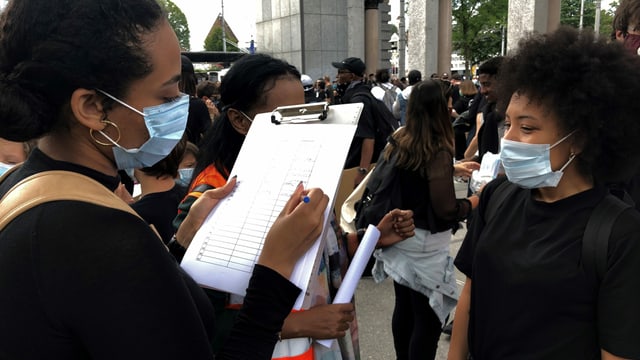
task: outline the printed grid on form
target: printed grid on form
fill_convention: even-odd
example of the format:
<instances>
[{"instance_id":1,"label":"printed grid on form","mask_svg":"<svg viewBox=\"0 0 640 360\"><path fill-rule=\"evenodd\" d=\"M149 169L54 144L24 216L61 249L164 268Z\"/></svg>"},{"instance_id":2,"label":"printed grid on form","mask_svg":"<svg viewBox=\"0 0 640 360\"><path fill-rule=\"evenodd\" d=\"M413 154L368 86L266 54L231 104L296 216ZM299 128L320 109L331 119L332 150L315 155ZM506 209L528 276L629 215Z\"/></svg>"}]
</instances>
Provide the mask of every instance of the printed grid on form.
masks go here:
<instances>
[{"instance_id":1,"label":"printed grid on form","mask_svg":"<svg viewBox=\"0 0 640 360\"><path fill-rule=\"evenodd\" d=\"M275 156L269 160L270 164L268 172L264 174L263 180L255 193L246 193L240 194L235 192L228 196L238 197L244 196L248 207L240 214L231 214L224 208L218 209L225 218L221 218L210 229L197 256L197 260L250 273L258 259L266 234L299 183L307 184L322 146L314 141L301 141L292 149L289 141L282 141L276 150L271 152ZM220 205L229 204L226 202Z\"/></svg>"}]
</instances>

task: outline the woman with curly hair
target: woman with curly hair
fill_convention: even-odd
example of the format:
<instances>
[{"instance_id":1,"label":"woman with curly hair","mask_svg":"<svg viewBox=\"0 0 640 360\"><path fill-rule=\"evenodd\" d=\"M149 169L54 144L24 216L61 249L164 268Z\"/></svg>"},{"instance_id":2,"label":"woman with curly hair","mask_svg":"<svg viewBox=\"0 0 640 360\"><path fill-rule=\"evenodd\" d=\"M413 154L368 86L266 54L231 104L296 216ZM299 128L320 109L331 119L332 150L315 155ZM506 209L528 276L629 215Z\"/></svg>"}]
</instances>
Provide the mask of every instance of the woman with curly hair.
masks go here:
<instances>
[{"instance_id":1,"label":"woman with curly hair","mask_svg":"<svg viewBox=\"0 0 640 360\"><path fill-rule=\"evenodd\" d=\"M568 28L562 28L552 34L532 36L522 41L518 52L506 59L500 70L499 101L506 106L506 132L502 141L501 157L507 176L489 183L483 191L478 209L454 264L467 276L456 313L448 359L467 359L468 353L475 359L603 359L640 358L640 344L637 340L640 321L640 214L629 206L618 216L608 237L600 236L597 241L607 241L606 266L600 278L582 255L586 225L596 206L603 201L619 201L609 194L605 184L624 181L637 169L639 154L636 143L640 135L640 125L637 120L640 104L635 98L640 91L640 57L628 55L623 47ZM619 91L620 83L628 87L627 91Z\"/></svg>"}]
</instances>

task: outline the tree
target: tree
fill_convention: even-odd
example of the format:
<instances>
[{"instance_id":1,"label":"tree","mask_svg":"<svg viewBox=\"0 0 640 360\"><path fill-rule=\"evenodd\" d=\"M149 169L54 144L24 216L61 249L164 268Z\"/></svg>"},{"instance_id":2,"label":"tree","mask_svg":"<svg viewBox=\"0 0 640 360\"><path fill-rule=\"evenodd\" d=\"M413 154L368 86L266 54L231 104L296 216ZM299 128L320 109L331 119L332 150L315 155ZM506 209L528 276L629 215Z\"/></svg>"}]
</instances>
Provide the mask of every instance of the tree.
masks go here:
<instances>
[{"instance_id":1,"label":"tree","mask_svg":"<svg viewBox=\"0 0 640 360\"><path fill-rule=\"evenodd\" d=\"M508 0L453 0L452 12L453 18L453 25L452 44L453 50L461 54L465 60L465 73L469 74L470 65L477 64L500 53L503 39L503 30L507 27Z\"/></svg>"},{"instance_id":2,"label":"tree","mask_svg":"<svg viewBox=\"0 0 640 360\"><path fill-rule=\"evenodd\" d=\"M215 27L209 34L206 38L204 44L204 49L207 51L223 51L222 38L222 27ZM227 51L240 51L237 47L231 44L227 43ZM232 42L237 42L237 39L227 37L227 41L228 40Z\"/></svg>"},{"instance_id":3,"label":"tree","mask_svg":"<svg viewBox=\"0 0 640 360\"><path fill-rule=\"evenodd\" d=\"M563 0L561 3L561 24L579 28L581 0ZM612 31L612 24L613 16L618 3L614 2L610 4L610 9L601 9L600 22L600 30L599 32L601 36L609 36ZM595 25L595 0L585 0L583 14L583 29L594 29Z\"/></svg>"},{"instance_id":4,"label":"tree","mask_svg":"<svg viewBox=\"0 0 640 360\"><path fill-rule=\"evenodd\" d=\"M182 51L190 51L190 32L188 24L186 17L179 7L170 0L158 0L159 4L164 7L164 8L168 14L168 20L170 24L177 36Z\"/></svg>"}]
</instances>

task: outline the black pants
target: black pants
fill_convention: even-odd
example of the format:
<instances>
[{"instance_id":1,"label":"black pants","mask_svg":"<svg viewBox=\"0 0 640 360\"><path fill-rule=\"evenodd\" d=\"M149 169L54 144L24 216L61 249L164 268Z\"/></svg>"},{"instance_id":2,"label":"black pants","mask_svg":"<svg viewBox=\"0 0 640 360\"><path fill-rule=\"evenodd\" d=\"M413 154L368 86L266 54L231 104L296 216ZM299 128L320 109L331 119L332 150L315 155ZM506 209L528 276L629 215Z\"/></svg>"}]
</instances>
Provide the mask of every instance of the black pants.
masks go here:
<instances>
[{"instance_id":1,"label":"black pants","mask_svg":"<svg viewBox=\"0 0 640 360\"><path fill-rule=\"evenodd\" d=\"M464 127L458 127L454 129L454 134L455 160L463 160L465 152L467 148L467 136Z\"/></svg>"},{"instance_id":2,"label":"black pants","mask_svg":"<svg viewBox=\"0 0 640 360\"><path fill-rule=\"evenodd\" d=\"M441 332L441 324L437 316L429 304L429 299L424 295L405 286L399 284L394 281L395 299L395 306L392 319L392 329L397 360L434 359L436 355L437 347Z\"/></svg>"}]
</instances>

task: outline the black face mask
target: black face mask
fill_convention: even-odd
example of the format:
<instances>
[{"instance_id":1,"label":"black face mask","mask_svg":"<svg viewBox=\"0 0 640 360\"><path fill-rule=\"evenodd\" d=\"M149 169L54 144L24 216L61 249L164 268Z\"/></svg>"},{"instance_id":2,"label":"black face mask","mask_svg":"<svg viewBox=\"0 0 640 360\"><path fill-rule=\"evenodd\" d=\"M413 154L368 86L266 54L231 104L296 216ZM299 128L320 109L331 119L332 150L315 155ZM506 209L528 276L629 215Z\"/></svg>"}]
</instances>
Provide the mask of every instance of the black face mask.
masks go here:
<instances>
[{"instance_id":1,"label":"black face mask","mask_svg":"<svg viewBox=\"0 0 640 360\"><path fill-rule=\"evenodd\" d=\"M624 39L624 46L631 54L636 55L640 55L640 35L632 34L627 34Z\"/></svg>"}]
</instances>

